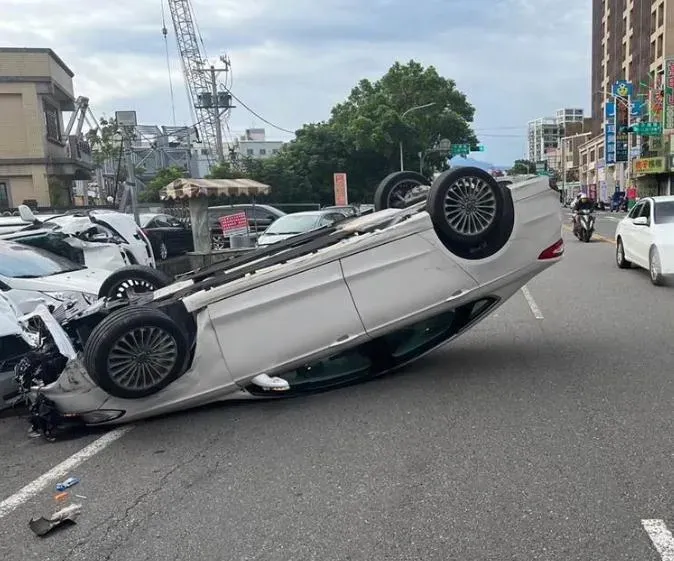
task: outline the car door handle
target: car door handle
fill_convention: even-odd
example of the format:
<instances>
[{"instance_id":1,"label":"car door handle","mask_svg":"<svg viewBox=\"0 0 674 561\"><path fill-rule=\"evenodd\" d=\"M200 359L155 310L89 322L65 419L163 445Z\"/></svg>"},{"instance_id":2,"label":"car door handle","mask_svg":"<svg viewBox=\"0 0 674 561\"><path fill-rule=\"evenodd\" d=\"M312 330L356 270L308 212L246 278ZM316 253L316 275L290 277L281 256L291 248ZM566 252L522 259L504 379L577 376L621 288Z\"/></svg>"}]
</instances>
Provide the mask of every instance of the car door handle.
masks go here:
<instances>
[{"instance_id":1,"label":"car door handle","mask_svg":"<svg viewBox=\"0 0 674 561\"><path fill-rule=\"evenodd\" d=\"M329 345L329 348L342 345L346 342L353 339L357 337L357 335L354 335L346 334L341 336L335 341Z\"/></svg>"}]
</instances>

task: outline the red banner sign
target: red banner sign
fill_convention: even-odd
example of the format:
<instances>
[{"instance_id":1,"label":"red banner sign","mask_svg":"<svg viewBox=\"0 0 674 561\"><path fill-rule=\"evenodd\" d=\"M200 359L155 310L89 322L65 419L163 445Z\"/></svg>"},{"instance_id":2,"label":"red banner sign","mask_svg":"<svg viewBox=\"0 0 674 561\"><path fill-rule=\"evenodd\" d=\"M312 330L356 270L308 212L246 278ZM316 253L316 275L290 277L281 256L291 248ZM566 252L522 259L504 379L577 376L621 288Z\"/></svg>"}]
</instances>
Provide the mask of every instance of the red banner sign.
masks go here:
<instances>
[{"instance_id":1,"label":"red banner sign","mask_svg":"<svg viewBox=\"0 0 674 561\"><path fill-rule=\"evenodd\" d=\"M248 232L248 220L245 212L240 212L219 217L218 219L224 235L229 236L240 234Z\"/></svg>"},{"instance_id":2,"label":"red banner sign","mask_svg":"<svg viewBox=\"0 0 674 561\"><path fill-rule=\"evenodd\" d=\"M344 206L348 205L348 198L347 175L346 173L334 173L333 178L334 189L335 205L338 206Z\"/></svg>"}]
</instances>

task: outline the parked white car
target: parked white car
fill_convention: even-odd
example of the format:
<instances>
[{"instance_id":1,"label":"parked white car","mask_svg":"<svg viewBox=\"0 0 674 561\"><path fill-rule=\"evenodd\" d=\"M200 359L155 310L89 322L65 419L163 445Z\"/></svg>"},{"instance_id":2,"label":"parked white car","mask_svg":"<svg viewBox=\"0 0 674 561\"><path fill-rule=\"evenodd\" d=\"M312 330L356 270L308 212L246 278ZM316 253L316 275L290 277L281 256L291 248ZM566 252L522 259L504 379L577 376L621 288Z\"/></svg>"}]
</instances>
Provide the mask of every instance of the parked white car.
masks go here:
<instances>
[{"instance_id":1,"label":"parked white car","mask_svg":"<svg viewBox=\"0 0 674 561\"><path fill-rule=\"evenodd\" d=\"M61 427L73 424L97 425L128 422L226 399L247 399L289 396L369 379L407 365L465 332L493 312L535 276L561 259L564 250L558 194L549 187L547 176L502 188L488 173L476 168L464 167L441 174L429 187L420 175L402 171L388 176L376 191L374 213L348 219L195 271L183 280L138 297L120 301L98 300L93 306L49 311L43 306L23 322L41 323L43 336L35 360L26 360L16 369L23 388L28 388L33 428L52 438ZM411 203L425 190L422 201ZM37 369L50 361L53 367ZM113 281L124 270L111 274Z\"/></svg>"},{"instance_id":2,"label":"parked white car","mask_svg":"<svg viewBox=\"0 0 674 561\"><path fill-rule=\"evenodd\" d=\"M18 241L48 250L90 267L113 271L121 267L134 264L152 267L156 265L151 243L143 231L136 224L132 215L106 210L94 210L82 213L74 213L63 215L50 215L46 218L35 216L27 206L21 205L19 209L22 225L15 223L0 229L0 239ZM10 220L15 222L16 218L0 220Z\"/></svg>"},{"instance_id":3,"label":"parked white car","mask_svg":"<svg viewBox=\"0 0 674 561\"><path fill-rule=\"evenodd\" d=\"M324 209L313 211L304 211L284 215L274 221L258 238L257 245L261 247L280 242L297 235L302 234L323 227L329 226L337 223L345 219L349 216L348 212L340 208L334 207L329 209Z\"/></svg>"},{"instance_id":4,"label":"parked white car","mask_svg":"<svg viewBox=\"0 0 674 561\"><path fill-rule=\"evenodd\" d=\"M616 263L619 268L626 269L633 265L649 270L651 281L654 285L663 285L666 276L674 274L674 196L656 196L641 198L631 210L625 218L618 223L616 231Z\"/></svg>"}]
</instances>

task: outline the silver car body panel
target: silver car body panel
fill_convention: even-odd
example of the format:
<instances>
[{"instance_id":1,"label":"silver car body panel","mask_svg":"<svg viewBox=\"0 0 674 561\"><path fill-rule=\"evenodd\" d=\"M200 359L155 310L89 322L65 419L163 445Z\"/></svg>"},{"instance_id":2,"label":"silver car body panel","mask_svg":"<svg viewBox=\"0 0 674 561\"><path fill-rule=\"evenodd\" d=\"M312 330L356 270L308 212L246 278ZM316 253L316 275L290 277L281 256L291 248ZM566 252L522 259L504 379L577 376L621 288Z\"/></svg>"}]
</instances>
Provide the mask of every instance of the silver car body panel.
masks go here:
<instances>
[{"instance_id":1,"label":"silver car body panel","mask_svg":"<svg viewBox=\"0 0 674 561\"><path fill-rule=\"evenodd\" d=\"M355 234L316 252L296 257L285 263L261 268L252 275L182 297L183 304L195 315L197 326L195 359L186 373L156 394L138 399L116 399L91 383L81 368L69 368L69 391L64 390L61 379L39 390L64 413L85 413L100 409L125 411L124 416L109 423L128 422L221 400L250 397L244 389L257 374L280 375L312 360L329 356L410 324L488 296L496 297L500 306L528 281L558 261L560 257L539 259L540 253L560 240L562 224L558 196L542 178L509 186L516 207L512 237L498 253L486 259L468 261L449 253L435 233L429 215L423 211L410 215L407 219L381 229L357 234L372 226L389 224L392 218L410 213L391 209L357 218L343 225ZM177 288L168 287L154 293L155 300L165 298L192 283L186 280ZM79 389L73 389L73 378L81 377ZM60 326L51 324L50 328L65 333Z\"/></svg>"}]
</instances>

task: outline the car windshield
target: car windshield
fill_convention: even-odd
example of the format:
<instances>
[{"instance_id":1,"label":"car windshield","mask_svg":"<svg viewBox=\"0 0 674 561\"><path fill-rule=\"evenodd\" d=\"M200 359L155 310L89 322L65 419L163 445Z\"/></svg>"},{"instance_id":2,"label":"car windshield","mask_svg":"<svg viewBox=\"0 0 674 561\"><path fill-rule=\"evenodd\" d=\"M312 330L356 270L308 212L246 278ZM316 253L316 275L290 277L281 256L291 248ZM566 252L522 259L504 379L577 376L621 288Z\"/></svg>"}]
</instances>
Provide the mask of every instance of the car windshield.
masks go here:
<instances>
[{"instance_id":1,"label":"car windshield","mask_svg":"<svg viewBox=\"0 0 674 561\"><path fill-rule=\"evenodd\" d=\"M80 270L85 268L67 259L47 251L18 243L2 243L0 247L0 275L11 278L36 278L48 276Z\"/></svg>"},{"instance_id":2,"label":"car windshield","mask_svg":"<svg viewBox=\"0 0 674 561\"><path fill-rule=\"evenodd\" d=\"M655 204L654 215L654 223L659 224L665 224L674 223L674 201L668 201L666 202L658 202Z\"/></svg>"},{"instance_id":3,"label":"car windshield","mask_svg":"<svg viewBox=\"0 0 674 561\"><path fill-rule=\"evenodd\" d=\"M294 215L290 214L282 217L275 221L264 233L266 235L277 235L300 234L311 230L317 228L319 220L321 215L315 214L310 214Z\"/></svg>"},{"instance_id":4,"label":"car windshield","mask_svg":"<svg viewBox=\"0 0 674 561\"><path fill-rule=\"evenodd\" d=\"M141 228L145 228L148 224L156 215L152 214L143 214L139 215L140 226Z\"/></svg>"}]
</instances>

